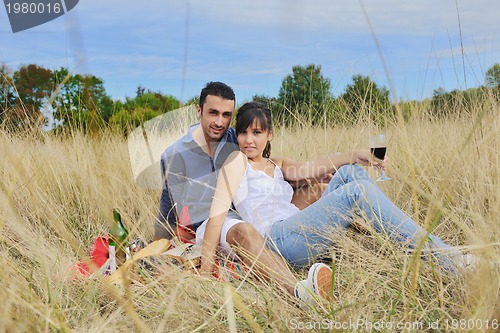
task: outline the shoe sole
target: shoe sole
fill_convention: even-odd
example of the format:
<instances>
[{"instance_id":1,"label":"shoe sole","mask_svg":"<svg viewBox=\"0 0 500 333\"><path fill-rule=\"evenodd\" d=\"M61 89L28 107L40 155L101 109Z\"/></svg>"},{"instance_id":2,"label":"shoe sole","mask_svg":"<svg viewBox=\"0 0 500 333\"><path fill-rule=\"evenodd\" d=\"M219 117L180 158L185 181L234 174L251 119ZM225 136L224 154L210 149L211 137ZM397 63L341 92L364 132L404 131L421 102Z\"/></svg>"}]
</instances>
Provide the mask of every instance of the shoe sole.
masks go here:
<instances>
[{"instance_id":1,"label":"shoe sole","mask_svg":"<svg viewBox=\"0 0 500 333\"><path fill-rule=\"evenodd\" d=\"M322 263L316 263L312 265L309 271L307 280L312 282L311 287L314 293L327 301L331 301L333 297L332 294L332 270L326 265Z\"/></svg>"}]
</instances>

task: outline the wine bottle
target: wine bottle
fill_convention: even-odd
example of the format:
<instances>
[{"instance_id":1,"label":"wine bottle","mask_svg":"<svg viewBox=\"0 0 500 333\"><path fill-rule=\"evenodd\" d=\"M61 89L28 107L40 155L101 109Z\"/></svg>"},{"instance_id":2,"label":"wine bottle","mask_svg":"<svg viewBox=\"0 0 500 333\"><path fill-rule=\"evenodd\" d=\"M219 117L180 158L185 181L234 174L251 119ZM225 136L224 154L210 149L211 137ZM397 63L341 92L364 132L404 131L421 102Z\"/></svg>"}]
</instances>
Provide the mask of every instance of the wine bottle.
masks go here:
<instances>
[{"instance_id":1,"label":"wine bottle","mask_svg":"<svg viewBox=\"0 0 500 333\"><path fill-rule=\"evenodd\" d=\"M110 270L111 274L115 271L117 267L124 263L128 258L130 254L128 248L128 232L122 223L121 216L118 210L114 208L113 212L114 222L113 226L110 231L109 240L109 248Z\"/></svg>"}]
</instances>

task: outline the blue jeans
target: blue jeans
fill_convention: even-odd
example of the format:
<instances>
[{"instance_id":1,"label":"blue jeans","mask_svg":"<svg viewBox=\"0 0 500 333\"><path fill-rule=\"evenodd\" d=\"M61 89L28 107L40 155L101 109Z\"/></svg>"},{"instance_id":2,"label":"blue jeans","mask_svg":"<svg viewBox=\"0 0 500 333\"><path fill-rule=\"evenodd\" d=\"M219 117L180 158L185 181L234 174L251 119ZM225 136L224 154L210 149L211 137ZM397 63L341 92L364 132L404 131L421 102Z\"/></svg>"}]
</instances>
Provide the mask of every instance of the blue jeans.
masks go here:
<instances>
[{"instance_id":1,"label":"blue jeans","mask_svg":"<svg viewBox=\"0 0 500 333\"><path fill-rule=\"evenodd\" d=\"M431 250L432 255L445 270L455 270L457 257L462 252L447 244L440 238L430 234L417 224L401 210L382 192L363 167L356 165L346 165L339 168L332 178L320 199L300 212L287 219L275 223L269 228L267 240L269 246L280 253L292 266L299 267L311 264L319 256L326 254L329 248L333 245L333 241L325 235L325 231L332 227L343 228L349 227L353 218L361 216L370 223L377 232L386 234L393 240L412 248L419 245L423 238L428 237L425 241L424 252Z\"/></svg>"}]
</instances>

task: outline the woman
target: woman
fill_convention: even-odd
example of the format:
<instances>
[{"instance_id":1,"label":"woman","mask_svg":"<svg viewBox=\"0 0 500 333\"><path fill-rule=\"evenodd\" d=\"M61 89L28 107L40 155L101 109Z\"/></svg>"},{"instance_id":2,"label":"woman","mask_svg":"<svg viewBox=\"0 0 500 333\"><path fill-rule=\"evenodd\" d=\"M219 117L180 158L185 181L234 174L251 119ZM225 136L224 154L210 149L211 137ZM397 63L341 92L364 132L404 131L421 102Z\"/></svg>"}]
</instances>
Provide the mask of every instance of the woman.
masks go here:
<instances>
[{"instance_id":1,"label":"woman","mask_svg":"<svg viewBox=\"0 0 500 333\"><path fill-rule=\"evenodd\" d=\"M385 167L385 161L375 161L368 150L356 150L348 153L334 154L311 162L296 162L288 158L269 158L273 132L270 110L260 103L252 102L243 105L238 111L236 119L236 130L240 151L233 154L226 162L220 173L203 241L202 271L211 272L216 248L219 241L221 226L232 202L242 219L253 224L266 239L270 247L277 251L292 265L298 267L307 265L326 252L333 243L322 231L332 227L348 227L354 218L361 215L372 224L376 232L386 232L395 242L406 243L410 247L418 246L421 241L426 242L424 250L433 250L432 255L445 269L456 270L455 259L461 257L460 251L446 244L438 237L429 234L389 200L361 166ZM291 203L292 189L288 182L310 178L321 178L330 173L334 174L320 199L308 207L301 211Z\"/></svg>"}]
</instances>

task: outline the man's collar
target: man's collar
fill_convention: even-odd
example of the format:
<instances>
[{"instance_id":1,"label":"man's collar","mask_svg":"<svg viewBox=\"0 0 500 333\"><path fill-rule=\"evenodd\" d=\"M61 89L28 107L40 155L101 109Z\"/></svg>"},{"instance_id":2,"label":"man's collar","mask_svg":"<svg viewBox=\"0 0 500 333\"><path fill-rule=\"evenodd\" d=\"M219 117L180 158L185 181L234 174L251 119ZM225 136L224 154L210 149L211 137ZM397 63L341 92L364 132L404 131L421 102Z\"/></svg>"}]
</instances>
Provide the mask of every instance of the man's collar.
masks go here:
<instances>
[{"instance_id":1,"label":"man's collar","mask_svg":"<svg viewBox=\"0 0 500 333\"><path fill-rule=\"evenodd\" d=\"M193 150L197 150L195 149L200 148L199 144L196 142L193 136L193 132L200 126L200 122L190 126L187 133L182 139L182 143L186 149Z\"/></svg>"}]
</instances>

